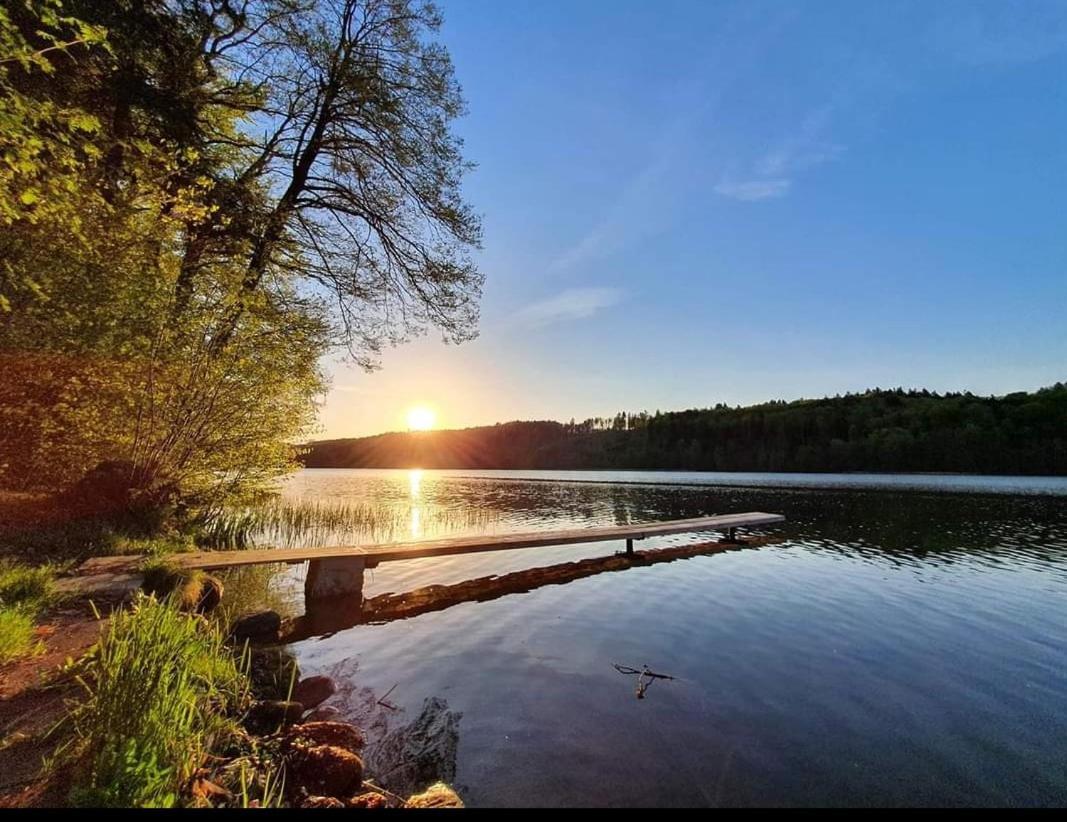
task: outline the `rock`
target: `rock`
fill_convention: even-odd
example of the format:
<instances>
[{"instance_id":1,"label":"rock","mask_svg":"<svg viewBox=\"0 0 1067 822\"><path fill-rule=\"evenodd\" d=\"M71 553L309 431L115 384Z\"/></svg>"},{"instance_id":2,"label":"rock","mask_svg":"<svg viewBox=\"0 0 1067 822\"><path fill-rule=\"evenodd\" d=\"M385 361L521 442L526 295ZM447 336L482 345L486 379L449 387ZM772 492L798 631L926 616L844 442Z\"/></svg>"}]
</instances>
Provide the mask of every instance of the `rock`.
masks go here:
<instances>
[{"instance_id":1,"label":"rock","mask_svg":"<svg viewBox=\"0 0 1067 822\"><path fill-rule=\"evenodd\" d=\"M256 698L266 700L286 700L289 696L291 687L299 678L299 669L292 654L284 648L272 647L268 648L253 648L251 652L249 675L252 692Z\"/></svg>"},{"instance_id":2,"label":"rock","mask_svg":"<svg viewBox=\"0 0 1067 822\"><path fill-rule=\"evenodd\" d=\"M302 721L304 723L331 721L335 720L341 716L341 710L335 706L329 705L327 706L320 706L309 712L305 715Z\"/></svg>"},{"instance_id":3,"label":"rock","mask_svg":"<svg viewBox=\"0 0 1067 822\"><path fill-rule=\"evenodd\" d=\"M215 609L219 604L222 598L224 590L223 583L216 577L209 575L204 575L201 581L201 585L195 608L196 613L205 614L209 613Z\"/></svg>"},{"instance_id":4,"label":"rock","mask_svg":"<svg viewBox=\"0 0 1067 822\"><path fill-rule=\"evenodd\" d=\"M337 747L356 753L363 749L365 742L364 735L360 729L348 723L331 721L322 721L318 722L307 722L291 727L286 734L286 743L291 746L306 746L329 745Z\"/></svg>"},{"instance_id":5,"label":"rock","mask_svg":"<svg viewBox=\"0 0 1067 822\"><path fill-rule=\"evenodd\" d=\"M300 803L300 808L308 808L312 809L325 808L345 808L345 803L340 800L331 796L309 796Z\"/></svg>"},{"instance_id":6,"label":"rock","mask_svg":"<svg viewBox=\"0 0 1067 822\"><path fill-rule=\"evenodd\" d=\"M355 753L333 745L318 745L306 748L302 747L292 749L285 760L290 780L289 789L297 793L302 792L311 795L321 795L339 798L349 797L358 792L362 784L363 770L363 760Z\"/></svg>"},{"instance_id":7,"label":"rock","mask_svg":"<svg viewBox=\"0 0 1067 822\"><path fill-rule=\"evenodd\" d=\"M450 710L446 701L438 697L429 697L424 701L422 711L411 723L395 728L368 746L364 754L370 771L379 776L379 784L390 792L406 796L417 792L427 785L439 782L452 783L456 777L456 756L459 739L459 723L463 714Z\"/></svg>"},{"instance_id":8,"label":"rock","mask_svg":"<svg viewBox=\"0 0 1067 822\"><path fill-rule=\"evenodd\" d=\"M237 642L243 642L247 640L251 642L277 642L280 635L281 616L271 609L240 616L234 623L231 629L231 636Z\"/></svg>"},{"instance_id":9,"label":"rock","mask_svg":"<svg viewBox=\"0 0 1067 822\"><path fill-rule=\"evenodd\" d=\"M448 786L443 783L439 782L432 785L424 791L409 798L404 804L404 808L463 808L464 804L458 795Z\"/></svg>"},{"instance_id":10,"label":"rock","mask_svg":"<svg viewBox=\"0 0 1067 822\"><path fill-rule=\"evenodd\" d=\"M283 727L291 725L299 720L304 711L304 707L299 702L277 700L255 702L249 709L244 719L244 727L251 733L259 735L268 735L274 733Z\"/></svg>"},{"instance_id":11,"label":"rock","mask_svg":"<svg viewBox=\"0 0 1067 822\"><path fill-rule=\"evenodd\" d=\"M319 675L305 678L299 681L294 688L292 698L300 702L307 708L313 708L319 705L336 692L336 686L331 678Z\"/></svg>"},{"instance_id":12,"label":"rock","mask_svg":"<svg viewBox=\"0 0 1067 822\"><path fill-rule=\"evenodd\" d=\"M372 791L368 791L357 795L348 800L346 804L348 808L357 808L376 809L388 807L388 800L383 794Z\"/></svg>"}]
</instances>

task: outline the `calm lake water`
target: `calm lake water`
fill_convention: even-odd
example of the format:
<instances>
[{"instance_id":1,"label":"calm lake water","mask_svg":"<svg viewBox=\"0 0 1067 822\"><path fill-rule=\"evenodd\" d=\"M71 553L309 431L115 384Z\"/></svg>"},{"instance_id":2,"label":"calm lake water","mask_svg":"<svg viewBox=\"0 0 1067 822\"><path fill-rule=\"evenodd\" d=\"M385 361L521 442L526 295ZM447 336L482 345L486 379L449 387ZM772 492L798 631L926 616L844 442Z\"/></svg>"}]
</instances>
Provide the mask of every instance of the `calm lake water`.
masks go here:
<instances>
[{"instance_id":1,"label":"calm lake water","mask_svg":"<svg viewBox=\"0 0 1067 822\"><path fill-rule=\"evenodd\" d=\"M609 525L755 510L784 513L789 522L763 531L780 539L773 544L614 572L380 624L360 624L294 644L303 672L330 674L343 688L332 702L371 731L370 761L388 786L447 778L471 806L546 805L1061 805L1067 803L1067 479L1019 478L568 472L306 470L287 483L287 499L385 506L396 514L393 538ZM367 597L609 554L619 546L603 543L385 564L367 574ZM613 663L663 672L676 679L653 681L644 699L635 698L635 677L616 672ZM299 566L275 580L299 612ZM650 540L638 547L653 548L707 538L694 535Z\"/></svg>"}]
</instances>

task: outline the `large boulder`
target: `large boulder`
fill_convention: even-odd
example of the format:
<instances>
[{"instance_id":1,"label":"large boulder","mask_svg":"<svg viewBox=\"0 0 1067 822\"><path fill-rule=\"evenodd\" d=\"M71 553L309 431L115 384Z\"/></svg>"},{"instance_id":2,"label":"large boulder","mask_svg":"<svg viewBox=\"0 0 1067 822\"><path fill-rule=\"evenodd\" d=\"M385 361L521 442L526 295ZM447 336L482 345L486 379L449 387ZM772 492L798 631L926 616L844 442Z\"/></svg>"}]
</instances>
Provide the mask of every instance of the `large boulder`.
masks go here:
<instances>
[{"instance_id":1,"label":"large boulder","mask_svg":"<svg viewBox=\"0 0 1067 822\"><path fill-rule=\"evenodd\" d=\"M292 698L300 702L307 708L315 708L336 692L336 684L327 676L317 675L302 679L296 685L293 691Z\"/></svg>"}]
</instances>

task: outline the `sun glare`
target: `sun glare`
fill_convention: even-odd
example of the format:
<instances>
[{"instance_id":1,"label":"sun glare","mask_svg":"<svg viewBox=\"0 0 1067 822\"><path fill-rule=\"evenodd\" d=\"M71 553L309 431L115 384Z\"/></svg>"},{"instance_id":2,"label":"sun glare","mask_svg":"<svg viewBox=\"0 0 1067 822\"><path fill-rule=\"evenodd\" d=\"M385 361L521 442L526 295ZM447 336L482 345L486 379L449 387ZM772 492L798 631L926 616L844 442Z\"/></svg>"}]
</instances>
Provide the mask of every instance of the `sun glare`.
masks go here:
<instances>
[{"instance_id":1,"label":"sun glare","mask_svg":"<svg viewBox=\"0 0 1067 822\"><path fill-rule=\"evenodd\" d=\"M408 411L407 420L409 430L416 431L427 431L434 428L436 419L436 414L432 409L426 406L415 406Z\"/></svg>"}]
</instances>

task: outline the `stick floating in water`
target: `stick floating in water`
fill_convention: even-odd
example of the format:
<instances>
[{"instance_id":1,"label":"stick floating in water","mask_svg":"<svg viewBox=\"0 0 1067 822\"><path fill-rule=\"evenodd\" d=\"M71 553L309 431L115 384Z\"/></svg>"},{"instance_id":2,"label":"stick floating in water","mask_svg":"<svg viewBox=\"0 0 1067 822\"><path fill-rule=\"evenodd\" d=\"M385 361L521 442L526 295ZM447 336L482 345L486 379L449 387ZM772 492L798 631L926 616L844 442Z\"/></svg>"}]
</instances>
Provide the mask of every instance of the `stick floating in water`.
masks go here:
<instances>
[{"instance_id":1,"label":"stick floating in water","mask_svg":"<svg viewBox=\"0 0 1067 822\"><path fill-rule=\"evenodd\" d=\"M627 675L637 675L637 679L636 698L643 699L648 688L655 679L673 680L676 678L669 675L658 673L653 671L646 665L641 669L620 665L613 662L613 667L620 673Z\"/></svg>"}]
</instances>

